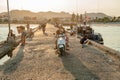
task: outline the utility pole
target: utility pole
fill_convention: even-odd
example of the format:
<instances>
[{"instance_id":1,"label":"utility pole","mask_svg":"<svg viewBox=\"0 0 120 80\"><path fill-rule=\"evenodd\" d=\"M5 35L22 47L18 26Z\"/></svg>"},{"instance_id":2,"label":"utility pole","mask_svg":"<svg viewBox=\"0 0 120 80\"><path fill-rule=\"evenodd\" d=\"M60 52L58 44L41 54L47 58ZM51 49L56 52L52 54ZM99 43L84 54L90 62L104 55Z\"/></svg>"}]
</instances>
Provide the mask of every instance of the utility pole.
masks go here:
<instances>
[{"instance_id":1,"label":"utility pole","mask_svg":"<svg viewBox=\"0 0 120 80\"><path fill-rule=\"evenodd\" d=\"M7 5L8 17L8 21L9 33L11 28L10 25L10 17L9 6L9 0L7 0Z\"/></svg>"}]
</instances>

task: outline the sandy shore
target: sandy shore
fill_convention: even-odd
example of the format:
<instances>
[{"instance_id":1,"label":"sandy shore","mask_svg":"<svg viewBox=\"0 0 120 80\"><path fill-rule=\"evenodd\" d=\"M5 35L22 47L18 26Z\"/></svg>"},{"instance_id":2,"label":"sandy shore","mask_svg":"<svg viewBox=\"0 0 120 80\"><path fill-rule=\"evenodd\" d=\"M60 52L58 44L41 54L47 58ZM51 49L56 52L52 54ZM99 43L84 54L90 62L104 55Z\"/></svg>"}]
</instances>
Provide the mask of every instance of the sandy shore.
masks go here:
<instances>
[{"instance_id":1,"label":"sandy shore","mask_svg":"<svg viewBox=\"0 0 120 80\"><path fill-rule=\"evenodd\" d=\"M63 57L57 57L59 56L55 54L54 46L56 45L54 43L55 39L53 33L57 30L51 25L47 25L47 34L45 35L43 35L41 31L37 31L35 34L35 36L32 41L27 41L27 43L25 47L24 48L19 46L13 51L14 56L2 66L0 66L0 79L3 80L120 80L120 61L110 56L105 54L97 49L93 47L86 45L86 47L82 49L80 44L79 43L79 39L76 38L76 36L70 37L70 49L71 50L67 51L68 55Z\"/></svg>"}]
</instances>

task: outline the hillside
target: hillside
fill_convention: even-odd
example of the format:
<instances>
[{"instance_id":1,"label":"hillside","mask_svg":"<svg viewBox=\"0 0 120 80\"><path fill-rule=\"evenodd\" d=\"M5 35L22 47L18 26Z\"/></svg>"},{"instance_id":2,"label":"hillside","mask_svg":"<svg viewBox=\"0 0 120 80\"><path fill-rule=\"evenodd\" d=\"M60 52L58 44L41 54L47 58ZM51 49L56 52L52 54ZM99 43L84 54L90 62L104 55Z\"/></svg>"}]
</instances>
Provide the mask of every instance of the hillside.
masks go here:
<instances>
[{"instance_id":1,"label":"hillside","mask_svg":"<svg viewBox=\"0 0 120 80\"><path fill-rule=\"evenodd\" d=\"M103 13L87 13L86 15L92 18L93 19L97 18L95 17L102 18L107 17L111 18L111 16L109 16ZM84 15L83 14L83 16L84 16Z\"/></svg>"},{"instance_id":2,"label":"hillside","mask_svg":"<svg viewBox=\"0 0 120 80\"><path fill-rule=\"evenodd\" d=\"M70 13L62 12L54 12L50 11L46 12L37 12L37 13L26 10L14 10L10 11L10 13L11 19L17 19L21 20L25 18L23 17L36 17L39 21L40 19L44 19L57 18L55 17L60 18L70 18L71 16L71 14ZM92 19L97 17L100 18L109 17L109 18L111 17L103 13L87 13L87 16L91 17ZM6 17L7 16L7 12L2 12L4 13L0 13L0 16L5 16ZM84 17L84 14L83 15Z\"/></svg>"},{"instance_id":3,"label":"hillside","mask_svg":"<svg viewBox=\"0 0 120 80\"><path fill-rule=\"evenodd\" d=\"M37 19L45 18L48 19L56 17L64 18L69 17L70 17L72 16L68 13L63 12L59 13L55 12L48 11L50 12L39 12L37 13L25 10L14 10L10 11L11 18L14 19L23 19L25 17L37 17ZM0 12L0 16L4 16L3 15L7 16L7 13L5 12L1 13Z\"/></svg>"}]
</instances>

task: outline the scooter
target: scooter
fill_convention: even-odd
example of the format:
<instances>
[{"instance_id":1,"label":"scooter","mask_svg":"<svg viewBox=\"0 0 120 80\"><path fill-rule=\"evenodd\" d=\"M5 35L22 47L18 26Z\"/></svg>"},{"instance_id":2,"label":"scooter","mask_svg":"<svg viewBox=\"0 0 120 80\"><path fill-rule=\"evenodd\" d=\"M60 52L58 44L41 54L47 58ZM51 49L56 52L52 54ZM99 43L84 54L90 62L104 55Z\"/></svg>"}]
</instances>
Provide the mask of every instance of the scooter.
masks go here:
<instances>
[{"instance_id":1,"label":"scooter","mask_svg":"<svg viewBox=\"0 0 120 80\"><path fill-rule=\"evenodd\" d=\"M65 53L65 49L66 51L65 47L66 49L66 42L65 35L61 34L60 34L57 40L57 54L58 52L59 56L63 56Z\"/></svg>"}]
</instances>

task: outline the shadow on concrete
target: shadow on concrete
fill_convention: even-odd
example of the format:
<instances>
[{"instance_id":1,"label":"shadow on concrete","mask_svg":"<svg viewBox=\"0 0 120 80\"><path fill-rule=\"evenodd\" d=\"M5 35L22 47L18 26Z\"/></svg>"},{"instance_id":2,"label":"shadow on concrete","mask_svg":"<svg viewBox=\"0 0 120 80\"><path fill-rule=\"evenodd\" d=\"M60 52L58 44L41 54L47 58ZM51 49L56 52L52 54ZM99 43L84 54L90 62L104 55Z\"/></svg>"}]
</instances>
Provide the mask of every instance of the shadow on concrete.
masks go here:
<instances>
[{"instance_id":1,"label":"shadow on concrete","mask_svg":"<svg viewBox=\"0 0 120 80\"><path fill-rule=\"evenodd\" d=\"M12 58L10 59L12 60L10 60L5 63L3 67L5 67L3 69L5 70L3 71L5 75L6 74L11 73L15 71L20 64L20 63L22 60L24 56L24 51L23 53L24 47L19 47L19 49L16 56Z\"/></svg>"},{"instance_id":2,"label":"shadow on concrete","mask_svg":"<svg viewBox=\"0 0 120 80\"><path fill-rule=\"evenodd\" d=\"M66 70L68 71L74 76L75 80L100 80L98 76L92 73L80 60L75 56L71 54L69 56L61 57L63 64Z\"/></svg>"},{"instance_id":3,"label":"shadow on concrete","mask_svg":"<svg viewBox=\"0 0 120 80\"><path fill-rule=\"evenodd\" d=\"M48 36L48 33L42 33L46 36Z\"/></svg>"}]
</instances>

